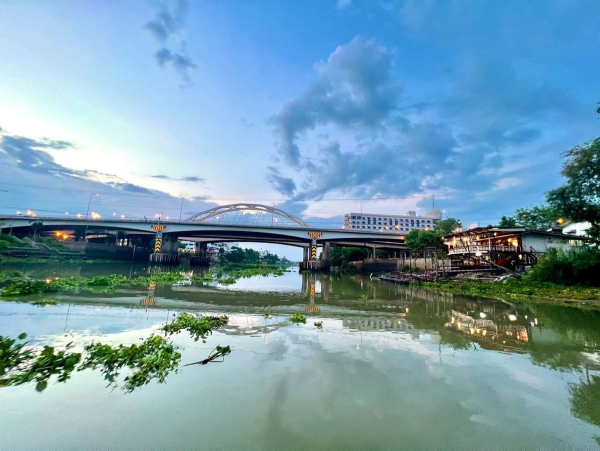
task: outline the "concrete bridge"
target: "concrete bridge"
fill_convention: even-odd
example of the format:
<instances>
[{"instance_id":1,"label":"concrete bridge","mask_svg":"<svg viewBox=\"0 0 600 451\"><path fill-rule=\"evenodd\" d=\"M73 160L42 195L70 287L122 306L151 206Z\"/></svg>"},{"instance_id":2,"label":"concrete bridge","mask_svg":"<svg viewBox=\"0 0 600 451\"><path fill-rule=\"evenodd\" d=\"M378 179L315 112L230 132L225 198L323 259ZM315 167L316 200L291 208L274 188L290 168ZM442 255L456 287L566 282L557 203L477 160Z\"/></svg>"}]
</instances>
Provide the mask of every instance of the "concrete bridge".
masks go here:
<instances>
[{"instance_id":1,"label":"concrete bridge","mask_svg":"<svg viewBox=\"0 0 600 451\"><path fill-rule=\"evenodd\" d=\"M151 261L160 262L178 262L178 240L184 240L196 242L196 256L205 257L207 244L227 242L254 242L279 244L304 248L301 269L322 270L329 269L329 251L331 246L351 246L368 248L373 255L377 249L396 251L405 251L404 236L396 232L365 231L312 227L292 215L272 207L255 204L233 204L207 210L182 221L165 221L161 218L127 219L104 219L95 214L93 218L12 216L0 216L0 227L4 233L21 233L43 224L43 231L67 231L85 227L85 234L101 231L111 231L122 230L132 234L154 235L156 239L155 253L151 257ZM238 215L241 211L247 216L259 212L267 212L275 219L269 224L259 224L240 221L226 221L218 219L233 213ZM321 259L318 258L318 247L321 247Z\"/></svg>"}]
</instances>

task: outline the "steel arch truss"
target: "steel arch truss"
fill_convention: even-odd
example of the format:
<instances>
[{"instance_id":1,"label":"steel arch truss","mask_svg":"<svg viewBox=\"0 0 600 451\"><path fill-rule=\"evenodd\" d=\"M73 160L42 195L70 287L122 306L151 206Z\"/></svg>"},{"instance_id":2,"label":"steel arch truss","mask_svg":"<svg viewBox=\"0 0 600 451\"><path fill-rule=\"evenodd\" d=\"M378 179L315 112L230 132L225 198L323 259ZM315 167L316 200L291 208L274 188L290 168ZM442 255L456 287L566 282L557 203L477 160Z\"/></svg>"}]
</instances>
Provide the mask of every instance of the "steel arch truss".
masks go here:
<instances>
[{"instance_id":1,"label":"steel arch truss","mask_svg":"<svg viewBox=\"0 0 600 451\"><path fill-rule=\"evenodd\" d=\"M308 227L308 224L307 224L298 218L280 209L259 204L239 203L235 204L232 204L220 206L203 211L186 219L186 221L193 222L206 222L211 218L214 220L228 213L235 212L241 212L242 214L246 212L269 214L289 220L302 227Z\"/></svg>"}]
</instances>

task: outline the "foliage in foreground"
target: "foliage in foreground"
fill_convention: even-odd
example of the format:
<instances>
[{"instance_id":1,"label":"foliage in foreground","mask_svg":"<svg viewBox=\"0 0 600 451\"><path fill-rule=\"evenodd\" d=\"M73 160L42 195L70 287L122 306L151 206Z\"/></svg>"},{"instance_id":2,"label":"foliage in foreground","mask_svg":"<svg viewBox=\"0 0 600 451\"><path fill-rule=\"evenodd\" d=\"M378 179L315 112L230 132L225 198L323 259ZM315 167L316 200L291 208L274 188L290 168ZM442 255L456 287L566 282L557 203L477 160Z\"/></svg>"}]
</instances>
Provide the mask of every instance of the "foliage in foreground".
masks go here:
<instances>
[{"instance_id":1,"label":"foliage in foreground","mask_svg":"<svg viewBox=\"0 0 600 451\"><path fill-rule=\"evenodd\" d=\"M45 346L41 349L29 346L24 333L16 339L0 336L0 387L20 385L36 381L36 390L41 392L47 388L48 380L54 375L58 376L58 382L66 382L74 370L81 371L89 369L99 369L109 386L116 387L119 376L123 369L127 369L131 372L123 379L123 389L130 392L155 380L162 384L171 372L177 372L181 358L181 354L172 342L161 336L153 334L139 344L113 346L101 343L93 343L85 346L83 353L70 352L71 343L63 350L56 352L54 347ZM184 313L163 329L169 329L171 333L177 333L187 329L192 336L204 338L212 332L212 328L218 328L227 323L227 317L212 317L196 318ZM229 354L231 350L229 346L217 346L206 359L195 363L204 364L212 362Z\"/></svg>"},{"instance_id":2,"label":"foliage in foreground","mask_svg":"<svg viewBox=\"0 0 600 451\"><path fill-rule=\"evenodd\" d=\"M177 371L181 356L172 343L157 335L152 335L139 345L113 347L109 345L100 343L94 343L84 347L87 355L78 372L89 368L94 369L100 368L105 380L111 385L116 385L117 378L122 368L126 367L132 370L131 374L125 377L123 387L128 392L147 384L155 378L162 384L171 371Z\"/></svg>"},{"instance_id":3,"label":"foliage in foreground","mask_svg":"<svg viewBox=\"0 0 600 451\"><path fill-rule=\"evenodd\" d=\"M0 336L0 387L12 385L20 385L36 381L36 390L41 392L47 387L48 379L53 375L58 375L58 381L63 382L68 380L76 365L80 362L81 354L69 352L65 349L55 353L54 347L44 346L41 352L37 353L31 348L25 347L28 343L24 341L27 335L23 333L16 340Z\"/></svg>"}]
</instances>

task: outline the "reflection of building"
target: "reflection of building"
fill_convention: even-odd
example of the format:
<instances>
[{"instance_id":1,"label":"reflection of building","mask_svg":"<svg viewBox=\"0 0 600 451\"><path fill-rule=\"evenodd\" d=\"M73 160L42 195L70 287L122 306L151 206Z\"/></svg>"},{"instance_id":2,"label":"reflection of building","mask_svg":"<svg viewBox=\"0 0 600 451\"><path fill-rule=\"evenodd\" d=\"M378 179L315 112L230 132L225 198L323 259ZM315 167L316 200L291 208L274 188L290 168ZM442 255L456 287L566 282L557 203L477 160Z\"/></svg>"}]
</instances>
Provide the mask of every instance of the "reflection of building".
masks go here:
<instances>
[{"instance_id":1,"label":"reflection of building","mask_svg":"<svg viewBox=\"0 0 600 451\"><path fill-rule=\"evenodd\" d=\"M452 309L450 321L444 326L460 331L474 340L480 342L489 342L498 345L513 345L522 346L530 341L530 328L537 324L537 318L529 323L521 324L515 323L518 319L516 314L507 312L505 316L512 323L498 323L491 319L479 318L474 318L471 316Z\"/></svg>"},{"instance_id":2,"label":"reflection of building","mask_svg":"<svg viewBox=\"0 0 600 451\"><path fill-rule=\"evenodd\" d=\"M406 331L415 329L403 318L396 318L388 316L384 316L380 317L361 317L343 318L342 323L343 327L351 329L367 331L365 330L391 330Z\"/></svg>"},{"instance_id":3,"label":"reflection of building","mask_svg":"<svg viewBox=\"0 0 600 451\"><path fill-rule=\"evenodd\" d=\"M417 216L415 211L410 211L405 215L374 214L370 213L349 213L344 215L344 229L354 229L382 231L397 231L406 233L414 229L419 229L423 230L432 229L435 223L442 218L440 210L429 210L426 216Z\"/></svg>"}]
</instances>

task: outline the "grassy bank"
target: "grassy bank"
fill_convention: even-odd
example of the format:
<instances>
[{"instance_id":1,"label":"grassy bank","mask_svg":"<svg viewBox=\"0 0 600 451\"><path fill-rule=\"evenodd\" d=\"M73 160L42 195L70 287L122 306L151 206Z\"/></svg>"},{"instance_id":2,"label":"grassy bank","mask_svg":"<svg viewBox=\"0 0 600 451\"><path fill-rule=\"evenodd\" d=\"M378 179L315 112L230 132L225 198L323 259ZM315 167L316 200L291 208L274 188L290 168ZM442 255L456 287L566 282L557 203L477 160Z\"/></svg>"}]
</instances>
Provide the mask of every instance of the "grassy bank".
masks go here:
<instances>
[{"instance_id":1,"label":"grassy bank","mask_svg":"<svg viewBox=\"0 0 600 451\"><path fill-rule=\"evenodd\" d=\"M554 303L576 305L583 305L600 308L600 288L561 285L544 282L536 282L528 280L519 280L511 279L503 283L492 283L467 281L438 283L431 282L421 283L411 283L412 287L424 289L444 291L457 294L493 298L500 299L511 302Z\"/></svg>"}]
</instances>

